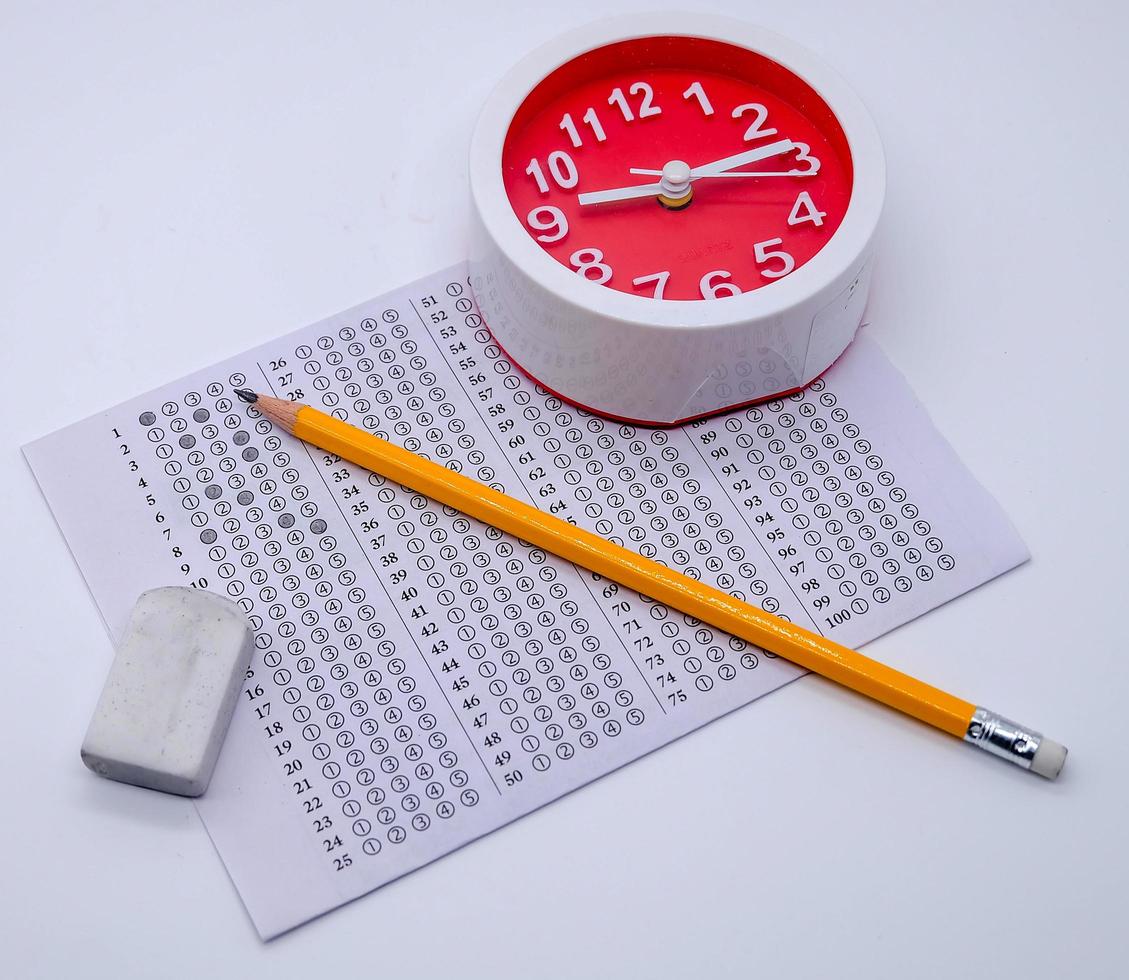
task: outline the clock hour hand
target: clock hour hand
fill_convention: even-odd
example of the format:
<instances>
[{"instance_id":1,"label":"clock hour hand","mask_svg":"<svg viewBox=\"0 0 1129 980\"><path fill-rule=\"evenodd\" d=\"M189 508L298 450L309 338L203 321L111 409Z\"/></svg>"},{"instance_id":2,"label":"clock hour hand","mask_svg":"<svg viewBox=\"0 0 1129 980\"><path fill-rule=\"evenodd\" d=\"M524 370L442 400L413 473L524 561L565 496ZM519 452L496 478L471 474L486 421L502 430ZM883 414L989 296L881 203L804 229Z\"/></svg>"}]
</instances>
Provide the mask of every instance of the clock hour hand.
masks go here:
<instances>
[{"instance_id":1,"label":"clock hour hand","mask_svg":"<svg viewBox=\"0 0 1129 980\"><path fill-rule=\"evenodd\" d=\"M582 205L608 203L646 197L654 197L662 193L663 187L661 183L657 182L583 193L578 195L578 203Z\"/></svg>"}]
</instances>

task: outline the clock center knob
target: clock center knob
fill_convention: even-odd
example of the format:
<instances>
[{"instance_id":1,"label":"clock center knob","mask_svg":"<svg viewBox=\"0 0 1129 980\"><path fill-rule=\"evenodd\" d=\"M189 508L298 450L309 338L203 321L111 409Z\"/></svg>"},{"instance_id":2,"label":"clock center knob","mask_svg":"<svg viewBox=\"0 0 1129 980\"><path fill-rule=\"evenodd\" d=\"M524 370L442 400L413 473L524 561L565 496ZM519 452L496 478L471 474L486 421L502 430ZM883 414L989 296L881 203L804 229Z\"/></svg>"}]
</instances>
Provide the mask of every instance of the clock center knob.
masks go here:
<instances>
[{"instance_id":1,"label":"clock center knob","mask_svg":"<svg viewBox=\"0 0 1129 980\"><path fill-rule=\"evenodd\" d=\"M659 183L662 189L658 199L663 206L672 210L678 210L688 206L692 199L691 174L691 169L688 164L680 160L671 160L664 165Z\"/></svg>"}]
</instances>

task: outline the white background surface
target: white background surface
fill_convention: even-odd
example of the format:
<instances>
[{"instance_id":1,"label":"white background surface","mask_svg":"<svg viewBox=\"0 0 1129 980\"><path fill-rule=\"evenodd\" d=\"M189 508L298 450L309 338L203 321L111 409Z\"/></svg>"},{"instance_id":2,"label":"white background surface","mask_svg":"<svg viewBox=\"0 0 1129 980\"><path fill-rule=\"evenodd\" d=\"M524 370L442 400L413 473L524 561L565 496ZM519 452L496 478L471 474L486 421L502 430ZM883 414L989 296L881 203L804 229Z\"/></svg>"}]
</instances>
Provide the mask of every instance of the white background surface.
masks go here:
<instances>
[{"instance_id":1,"label":"white background surface","mask_svg":"<svg viewBox=\"0 0 1129 980\"><path fill-rule=\"evenodd\" d=\"M268 945L259 943L190 803L96 779L81 766L77 751L112 653L100 620L17 447L82 416L463 257L466 216L465 152L474 118L491 85L518 56L559 32L634 3L122 3L23 4L2 0L0 14L0 405L4 420L0 530L5 573L0 772L0 974L9 977L691 977L949 977L958 971L1009 977L1123 977L1129 948L1123 923L1129 872L1124 707L1129 673L1122 630L1129 537L1126 530L1127 203L1126 8L1121 3L817 3L705 5L772 27L821 53L849 79L874 114L888 151L890 186L870 327L967 462L1009 512L1034 553L1032 563L869 646L867 652L1047 731L1072 749L1063 778L1049 784L809 677L411 876Z\"/></svg>"}]
</instances>

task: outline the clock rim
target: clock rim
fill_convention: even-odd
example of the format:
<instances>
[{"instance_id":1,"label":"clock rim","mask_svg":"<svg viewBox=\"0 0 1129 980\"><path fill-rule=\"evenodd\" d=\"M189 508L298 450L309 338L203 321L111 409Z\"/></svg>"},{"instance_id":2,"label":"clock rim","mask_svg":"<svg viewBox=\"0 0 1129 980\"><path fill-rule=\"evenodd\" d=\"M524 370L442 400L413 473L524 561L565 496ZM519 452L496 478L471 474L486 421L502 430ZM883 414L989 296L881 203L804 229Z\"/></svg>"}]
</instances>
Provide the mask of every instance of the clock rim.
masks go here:
<instances>
[{"instance_id":1,"label":"clock rim","mask_svg":"<svg viewBox=\"0 0 1129 980\"><path fill-rule=\"evenodd\" d=\"M813 53L774 32L734 19L710 15L645 13L620 16L590 24L560 36L530 53L504 76L487 99L471 139L469 174L472 200L484 229L508 261L529 279L568 306L627 323L656 328L724 328L785 313L836 283L870 246L881 213L885 191L885 159L876 128L867 110L845 80ZM813 87L833 112L846 138L854 169L852 192L842 222L822 248L795 272L744 294L717 299L669 300L633 295L589 281L568 270L534 242L512 209L503 182L502 152L511 121L526 98L541 81L564 64L598 47L651 36L680 36L702 38L744 47L777 62Z\"/></svg>"}]
</instances>

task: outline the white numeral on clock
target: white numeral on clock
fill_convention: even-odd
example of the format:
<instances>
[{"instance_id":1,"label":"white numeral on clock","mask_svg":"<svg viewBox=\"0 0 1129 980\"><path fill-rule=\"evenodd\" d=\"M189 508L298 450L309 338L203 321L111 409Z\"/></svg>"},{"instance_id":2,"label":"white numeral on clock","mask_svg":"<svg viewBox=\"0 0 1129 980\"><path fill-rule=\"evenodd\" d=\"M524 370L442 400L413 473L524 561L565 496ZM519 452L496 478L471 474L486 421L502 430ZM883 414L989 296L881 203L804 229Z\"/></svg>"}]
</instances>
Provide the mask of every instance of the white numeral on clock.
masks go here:
<instances>
[{"instance_id":1,"label":"white numeral on clock","mask_svg":"<svg viewBox=\"0 0 1129 980\"><path fill-rule=\"evenodd\" d=\"M593 107L589 107L582 118L585 123L591 128L598 142L602 142L606 140L606 135Z\"/></svg>"},{"instance_id":2,"label":"white numeral on clock","mask_svg":"<svg viewBox=\"0 0 1129 980\"><path fill-rule=\"evenodd\" d=\"M578 179L578 171L570 156L565 151L554 151L549 154L547 161L549 171L555 182L561 189L570 189L576 186ZM533 158L524 172L534 178L541 194L549 193L549 186L538 159Z\"/></svg>"},{"instance_id":3,"label":"white numeral on clock","mask_svg":"<svg viewBox=\"0 0 1129 980\"><path fill-rule=\"evenodd\" d=\"M570 113L565 113L558 127L567 134L574 148L580 148L583 142L582 138L572 118ZM607 137L593 107L589 107L582 117L582 121L590 127L598 142L604 142Z\"/></svg>"},{"instance_id":4,"label":"white numeral on clock","mask_svg":"<svg viewBox=\"0 0 1129 980\"><path fill-rule=\"evenodd\" d=\"M661 114L661 108L653 105L654 92L651 86L644 82L635 82L629 88L629 94L634 95L642 95L643 97L638 109L638 118L641 119ZM628 103L621 87L616 87L612 92L608 100L608 104L618 106L626 122L632 122L636 117Z\"/></svg>"},{"instance_id":5,"label":"white numeral on clock","mask_svg":"<svg viewBox=\"0 0 1129 980\"><path fill-rule=\"evenodd\" d=\"M567 220L563 212L559 208L551 206L543 206L532 209L527 216L527 222L530 227L538 231L548 232L548 234L539 234L535 236L540 242L551 243L559 241L567 235L569 229Z\"/></svg>"},{"instance_id":6,"label":"white numeral on clock","mask_svg":"<svg viewBox=\"0 0 1129 980\"><path fill-rule=\"evenodd\" d=\"M574 149L582 146L582 140L569 113L565 113L560 122L559 128L567 133Z\"/></svg>"},{"instance_id":7,"label":"white numeral on clock","mask_svg":"<svg viewBox=\"0 0 1129 980\"><path fill-rule=\"evenodd\" d=\"M810 195L807 191L801 191L796 200L787 219L788 226L795 226L809 221L818 227L822 226L826 212L819 211L814 204Z\"/></svg>"},{"instance_id":8,"label":"white numeral on clock","mask_svg":"<svg viewBox=\"0 0 1129 980\"><path fill-rule=\"evenodd\" d=\"M736 107L732 112L732 118L737 119L744 114L751 112L755 114L754 120L744 133L743 140L748 141L776 134L778 130L772 127L762 128L767 119L768 112L765 106L759 103L748 103Z\"/></svg>"},{"instance_id":9,"label":"white numeral on clock","mask_svg":"<svg viewBox=\"0 0 1129 980\"><path fill-rule=\"evenodd\" d=\"M819 172L821 165L819 159L810 154L810 148L806 143L796 142L793 144L798 152L795 158L795 163L801 163L806 162L810 166L805 170L792 172L797 176L806 176L813 175Z\"/></svg>"},{"instance_id":10,"label":"white numeral on clock","mask_svg":"<svg viewBox=\"0 0 1129 980\"><path fill-rule=\"evenodd\" d=\"M697 99L702 110L706 116L713 116L714 110L706 95L702 85L699 81L694 81L683 93L683 98L686 99L693 97Z\"/></svg>"},{"instance_id":11,"label":"white numeral on clock","mask_svg":"<svg viewBox=\"0 0 1129 980\"><path fill-rule=\"evenodd\" d=\"M759 269L763 278L774 279L785 276L795 268L795 260L789 253L781 249L772 249L771 246L781 245L783 241L780 237L754 243L754 257L758 265L774 260L779 260L780 266L774 269Z\"/></svg>"},{"instance_id":12,"label":"white numeral on clock","mask_svg":"<svg viewBox=\"0 0 1129 980\"><path fill-rule=\"evenodd\" d=\"M742 291L734 284L723 280L730 279L731 273L724 270L717 270L705 274L700 281L700 291L703 299L713 299L739 295Z\"/></svg>"},{"instance_id":13,"label":"white numeral on clock","mask_svg":"<svg viewBox=\"0 0 1129 980\"><path fill-rule=\"evenodd\" d=\"M590 281L600 284L608 282L612 276L612 268L602 261L604 256L600 249L592 248L583 248L572 253L569 260L578 275ZM589 277L589 271L596 271L597 278Z\"/></svg>"},{"instance_id":14,"label":"white numeral on clock","mask_svg":"<svg viewBox=\"0 0 1129 980\"><path fill-rule=\"evenodd\" d=\"M639 277L632 280L632 284L637 287L644 286L650 283L655 283L653 298L663 300L664 291L670 276L670 271L663 271L658 273Z\"/></svg>"}]
</instances>

